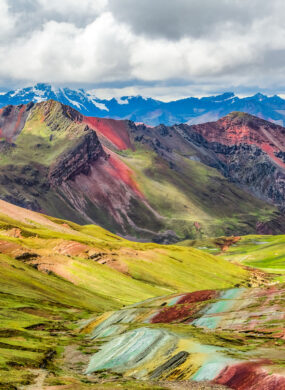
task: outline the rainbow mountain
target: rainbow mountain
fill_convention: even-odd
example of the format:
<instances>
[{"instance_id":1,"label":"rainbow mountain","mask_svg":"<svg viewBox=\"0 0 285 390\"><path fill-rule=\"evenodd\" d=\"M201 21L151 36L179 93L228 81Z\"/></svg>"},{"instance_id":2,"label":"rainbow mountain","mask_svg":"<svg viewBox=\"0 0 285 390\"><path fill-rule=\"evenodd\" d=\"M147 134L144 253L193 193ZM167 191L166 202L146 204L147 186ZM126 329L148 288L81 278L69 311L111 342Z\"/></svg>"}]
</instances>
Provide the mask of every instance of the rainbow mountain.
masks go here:
<instances>
[{"instance_id":1,"label":"rainbow mountain","mask_svg":"<svg viewBox=\"0 0 285 390\"><path fill-rule=\"evenodd\" d=\"M198 125L150 126L129 121L84 116L75 109L52 100L0 108L0 199L26 208L82 224L94 223L127 238L167 243L210 236L254 234L252 233L273 234L285 232L284 208L285 204L285 128L247 114L234 112L217 121Z\"/></svg>"}]
</instances>

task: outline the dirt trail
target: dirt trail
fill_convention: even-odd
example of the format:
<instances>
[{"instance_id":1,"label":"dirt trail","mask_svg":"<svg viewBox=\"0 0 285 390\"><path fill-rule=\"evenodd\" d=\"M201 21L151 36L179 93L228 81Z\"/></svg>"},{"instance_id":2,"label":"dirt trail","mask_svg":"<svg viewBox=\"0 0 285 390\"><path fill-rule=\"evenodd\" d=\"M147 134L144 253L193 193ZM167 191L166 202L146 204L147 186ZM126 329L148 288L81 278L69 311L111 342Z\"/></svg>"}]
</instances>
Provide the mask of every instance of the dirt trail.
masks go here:
<instances>
[{"instance_id":1,"label":"dirt trail","mask_svg":"<svg viewBox=\"0 0 285 390\"><path fill-rule=\"evenodd\" d=\"M22 390L42 390L44 387L44 382L46 377L48 373L46 370L42 369L33 369L29 371L36 376L37 374L37 376L34 383L30 385L23 387L22 386Z\"/></svg>"}]
</instances>

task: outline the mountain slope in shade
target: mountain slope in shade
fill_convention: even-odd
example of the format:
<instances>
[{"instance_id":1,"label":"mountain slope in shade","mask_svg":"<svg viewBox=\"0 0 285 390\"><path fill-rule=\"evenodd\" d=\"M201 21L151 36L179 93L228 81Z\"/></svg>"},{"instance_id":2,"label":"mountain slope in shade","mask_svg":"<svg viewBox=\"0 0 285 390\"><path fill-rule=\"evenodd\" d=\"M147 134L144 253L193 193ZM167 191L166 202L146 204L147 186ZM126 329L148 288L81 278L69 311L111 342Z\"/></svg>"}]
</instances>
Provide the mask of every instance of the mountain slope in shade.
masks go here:
<instances>
[{"instance_id":1,"label":"mountain slope in shade","mask_svg":"<svg viewBox=\"0 0 285 390\"><path fill-rule=\"evenodd\" d=\"M0 93L0 106L26 104L32 101L35 103L51 99L56 100L64 104L71 106L85 115L90 116L106 117L117 119L128 119L137 122L142 122L152 126L156 126L161 123L168 125L172 125L178 123L183 123L194 124L217 120L233 111L242 111L279 124L284 126L285 122L285 100L276 95L271 97L258 93L250 97L240 98L230 91L217 96L197 98L191 97L175 101L165 102L149 98L144 98L140 96L125 96L119 99L114 98L109 100L96 98L96 91L86 91L82 89L56 88L50 85L41 83L34 86Z\"/></svg>"},{"instance_id":2,"label":"mountain slope in shade","mask_svg":"<svg viewBox=\"0 0 285 390\"><path fill-rule=\"evenodd\" d=\"M160 126L153 128L131 122L84 116L72 108L51 100L44 102L19 106L7 106L0 111L0 128L2 139L0 143L0 186L2 199L24 207L82 223L96 223L124 236L170 243L182 239L200 237L204 235L243 234L261 232L281 233L285 231L285 222L282 214L275 206L281 209L284 205L284 128L245 114L232 114L217 122L194 126L178 125L172 127Z\"/></svg>"}]
</instances>

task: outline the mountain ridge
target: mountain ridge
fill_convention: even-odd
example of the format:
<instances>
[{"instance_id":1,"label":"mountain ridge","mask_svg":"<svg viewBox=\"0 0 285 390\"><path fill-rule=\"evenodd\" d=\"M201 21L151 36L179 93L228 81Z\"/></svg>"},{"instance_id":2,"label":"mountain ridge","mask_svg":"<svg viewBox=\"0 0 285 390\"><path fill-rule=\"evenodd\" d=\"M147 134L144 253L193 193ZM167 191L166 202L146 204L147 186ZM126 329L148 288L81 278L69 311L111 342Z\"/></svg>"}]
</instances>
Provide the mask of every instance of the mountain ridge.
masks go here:
<instances>
[{"instance_id":1,"label":"mountain ridge","mask_svg":"<svg viewBox=\"0 0 285 390\"><path fill-rule=\"evenodd\" d=\"M150 127L127 120L87 117L70 107L49 99L40 103L2 108L0 112L1 147L0 166L1 198L12 203L63 218L68 218L78 223L96 223L126 237L132 237L166 243L207 235L244 234L260 232L282 233L285 229L281 210L284 206L284 187L283 138L284 128L246 114L231 114L216 122L190 126L185 124L168 127L164 125ZM270 145L273 134L277 144Z\"/></svg>"},{"instance_id":2,"label":"mountain ridge","mask_svg":"<svg viewBox=\"0 0 285 390\"><path fill-rule=\"evenodd\" d=\"M58 88L48 84L39 83L32 87L21 88L14 90L0 93L0 107L11 104L15 105L27 103L31 101L35 103L51 99L56 100L64 104L71 106L83 114L87 116L109 117L115 119L127 119L137 122L143 122L149 125L155 126L163 123L166 125L173 125L179 123L197 124L213 120L217 120L232 111L241 111L249 113L270 121L284 125L285 123L285 100L276 95L269 97L260 93L248 97L240 98L232 92L226 92L221 95L197 98L192 97L166 102L151 98L144 98L140 96L124 96L119 98L105 99L99 99L93 90L76 89L66 88Z\"/></svg>"}]
</instances>

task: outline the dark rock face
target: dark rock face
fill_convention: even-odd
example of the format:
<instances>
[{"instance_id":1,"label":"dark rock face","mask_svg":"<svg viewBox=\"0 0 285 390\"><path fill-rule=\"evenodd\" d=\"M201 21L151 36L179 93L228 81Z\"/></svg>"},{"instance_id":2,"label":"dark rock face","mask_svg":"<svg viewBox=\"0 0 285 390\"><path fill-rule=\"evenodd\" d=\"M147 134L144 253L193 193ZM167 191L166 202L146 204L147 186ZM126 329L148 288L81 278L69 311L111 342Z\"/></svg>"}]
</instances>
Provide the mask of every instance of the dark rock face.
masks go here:
<instances>
[{"instance_id":1,"label":"dark rock face","mask_svg":"<svg viewBox=\"0 0 285 390\"><path fill-rule=\"evenodd\" d=\"M190 158L217 169L230 181L238 185L259 198L275 205L281 209L285 209L285 128L243 113L233 113L219 121L191 126L184 124L167 127L163 125L152 128L142 125L130 125L130 131L135 141L148 146L161 156L168 160L172 167L179 170L179 165L175 160L175 153L187 155L189 148L195 151L195 156Z\"/></svg>"},{"instance_id":2,"label":"dark rock face","mask_svg":"<svg viewBox=\"0 0 285 390\"><path fill-rule=\"evenodd\" d=\"M21 194L19 193L14 196L12 195L8 195L1 197L1 199L9 203L11 203L17 206L21 207L38 212L42 212L42 210L39 204L36 199L31 199L33 200L28 199L24 196Z\"/></svg>"},{"instance_id":3,"label":"dark rock face","mask_svg":"<svg viewBox=\"0 0 285 390\"><path fill-rule=\"evenodd\" d=\"M227 171L225 172L225 176L237 183L246 187L255 195L262 199L264 199L280 207L285 206L285 172L281 170L277 165L272 162L268 156L258 148L248 145L241 145L235 152L230 155L226 155L227 163Z\"/></svg>"},{"instance_id":4,"label":"dark rock face","mask_svg":"<svg viewBox=\"0 0 285 390\"><path fill-rule=\"evenodd\" d=\"M285 151L279 151L275 153L276 157L277 157L283 161L285 164Z\"/></svg>"},{"instance_id":5,"label":"dark rock face","mask_svg":"<svg viewBox=\"0 0 285 390\"><path fill-rule=\"evenodd\" d=\"M58 158L54 164L50 168L48 176L49 181L52 186L57 186L68 180L72 180L77 175L81 173L88 175L90 168L90 164L95 161L100 157L107 157L97 136L95 132L86 127L86 134L81 137L77 142L75 146L67 152L60 156Z\"/></svg>"},{"instance_id":6,"label":"dark rock face","mask_svg":"<svg viewBox=\"0 0 285 390\"><path fill-rule=\"evenodd\" d=\"M26 105L12 106L10 105L3 108L2 113L0 110L0 138L4 138L6 140L10 142L14 140L24 127L27 118L31 109L34 105L34 103L30 103Z\"/></svg>"},{"instance_id":7,"label":"dark rock face","mask_svg":"<svg viewBox=\"0 0 285 390\"><path fill-rule=\"evenodd\" d=\"M164 245L176 243L179 239L175 233L175 232L174 232L170 230L158 234L154 237L153 242L160 244L164 244Z\"/></svg>"},{"instance_id":8,"label":"dark rock face","mask_svg":"<svg viewBox=\"0 0 285 390\"><path fill-rule=\"evenodd\" d=\"M6 191L0 194L1 199L18 206L40 212L42 211L39 200L47 193L50 187L46 179L47 177L47 172L46 168L40 167L40 170L31 165L23 165L21 168L13 165L7 165L5 168L5 172L0 172L0 186L5 188Z\"/></svg>"},{"instance_id":9,"label":"dark rock face","mask_svg":"<svg viewBox=\"0 0 285 390\"><path fill-rule=\"evenodd\" d=\"M81 114L73 108L67 105L62 105L62 112L64 116L73 121L80 122L82 122L83 118L83 115Z\"/></svg>"}]
</instances>

